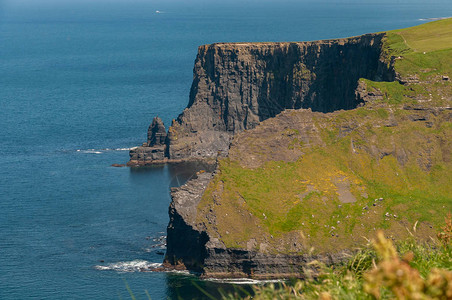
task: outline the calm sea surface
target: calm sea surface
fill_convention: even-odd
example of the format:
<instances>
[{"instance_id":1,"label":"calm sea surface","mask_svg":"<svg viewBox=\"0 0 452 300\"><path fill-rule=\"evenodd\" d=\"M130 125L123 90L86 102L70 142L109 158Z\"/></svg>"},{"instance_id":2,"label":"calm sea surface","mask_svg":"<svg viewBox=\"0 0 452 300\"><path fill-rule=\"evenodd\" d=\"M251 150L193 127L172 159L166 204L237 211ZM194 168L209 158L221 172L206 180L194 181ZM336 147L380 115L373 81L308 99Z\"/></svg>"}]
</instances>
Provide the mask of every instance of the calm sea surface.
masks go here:
<instances>
[{"instance_id":1,"label":"calm sea surface","mask_svg":"<svg viewBox=\"0 0 452 300\"><path fill-rule=\"evenodd\" d=\"M229 285L198 280L186 274L148 273L139 272L139 268L162 262L166 229L168 221L169 187L183 183L195 172L195 167L164 167L143 169L115 168L109 165L128 161L128 148L142 143L152 116L159 115L167 124L180 113L187 104L197 46L211 42L272 41L296 41L343 37L416 25L426 22L420 19L452 16L452 1L227 1L105 1L78 1L0 0L0 299L129 299L127 284L137 297L143 299L147 290L153 299L202 298L203 294L194 286L193 281L213 294L218 288L227 289Z\"/></svg>"}]
</instances>

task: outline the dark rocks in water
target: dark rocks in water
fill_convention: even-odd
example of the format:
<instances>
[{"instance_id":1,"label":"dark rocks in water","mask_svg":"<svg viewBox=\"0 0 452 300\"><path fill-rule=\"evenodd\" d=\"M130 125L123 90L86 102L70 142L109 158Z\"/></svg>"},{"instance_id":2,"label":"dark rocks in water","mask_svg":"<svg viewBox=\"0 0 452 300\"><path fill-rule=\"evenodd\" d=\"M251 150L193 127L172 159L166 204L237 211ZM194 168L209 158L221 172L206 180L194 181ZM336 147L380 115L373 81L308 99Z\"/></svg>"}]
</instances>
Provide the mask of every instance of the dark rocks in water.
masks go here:
<instances>
[{"instance_id":1,"label":"dark rocks in water","mask_svg":"<svg viewBox=\"0 0 452 300\"><path fill-rule=\"evenodd\" d=\"M129 151L130 161L126 164L130 166L139 165L145 165L159 162L163 163L165 159L165 155L164 155L166 147L165 144L161 146L153 146L151 147L147 146L143 146L132 149Z\"/></svg>"},{"instance_id":2,"label":"dark rocks in water","mask_svg":"<svg viewBox=\"0 0 452 300\"><path fill-rule=\"evenodd\" d=\"M124 164L115 164L117 163L110 165L113 167L123 167L127 166Z\"/></svg>"}]
</instances>

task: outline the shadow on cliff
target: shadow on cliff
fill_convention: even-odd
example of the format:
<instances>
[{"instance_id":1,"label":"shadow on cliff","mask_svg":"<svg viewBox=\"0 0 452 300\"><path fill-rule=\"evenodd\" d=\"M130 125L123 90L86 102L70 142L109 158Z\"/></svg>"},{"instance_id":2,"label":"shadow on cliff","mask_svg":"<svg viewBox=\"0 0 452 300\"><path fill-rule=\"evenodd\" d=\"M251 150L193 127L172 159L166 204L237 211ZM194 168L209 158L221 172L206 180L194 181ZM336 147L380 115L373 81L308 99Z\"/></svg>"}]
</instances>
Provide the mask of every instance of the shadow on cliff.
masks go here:
<instances>
[{"instance_id":1,"label":"shadow on cliff","mask_svg":"<svg viewBox=\"0 0 452 300\"><path fill-rule=\"evenodd\" d=\"M360 77L376 81L394 81L395 75L393 69L380 60L382 50L381 46L383 35L366 35L345 43L337 42L313 43L305 45L298 43L292 43L286 48L277 48L272 54L265 57L266 67L262 84L259 88L258 104L260 121L273 117L286 109L298 109L302 108L325 113L340 110L354 109L363 103L356 97L355 93Z\"/></svg>"}]
</instances>

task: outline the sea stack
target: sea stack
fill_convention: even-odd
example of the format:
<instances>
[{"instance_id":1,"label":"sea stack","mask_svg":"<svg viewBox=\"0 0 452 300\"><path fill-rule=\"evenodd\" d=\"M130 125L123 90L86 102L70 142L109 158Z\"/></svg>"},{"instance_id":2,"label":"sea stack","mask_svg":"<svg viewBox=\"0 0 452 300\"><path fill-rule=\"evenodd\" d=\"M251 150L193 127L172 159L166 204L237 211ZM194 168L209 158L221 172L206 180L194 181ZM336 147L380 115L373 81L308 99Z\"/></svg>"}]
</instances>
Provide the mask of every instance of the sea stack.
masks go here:
<instances>
[{"instance_id":1,"label":"sea stack","mask_svg":"<svg viewBox=\"0 0 452 300\"><path fill-rule=\"evenodd\" d=\"M158 116L153 119L153 120L151 124L148 129L147 138L147 146L149 147L160 146L164 146L165 144L166 136L167 136L165 127L163 122Z\"/></svg>"},{"instance_id":2,"label":"sea stack","mask_svg":"<svg viewBox=\"0 0 452 300\"><path fill-rule=\"evenodd\" d=\"M165 163L166 141L166 129L162 120L158 116L153 119L151 124L148 129L147 137L147 141L142 146L131 149L129 154L130 156L130 160L127 165L130 166L142 166L146 165L150 163Z\"/></svg>"}]
</instances>

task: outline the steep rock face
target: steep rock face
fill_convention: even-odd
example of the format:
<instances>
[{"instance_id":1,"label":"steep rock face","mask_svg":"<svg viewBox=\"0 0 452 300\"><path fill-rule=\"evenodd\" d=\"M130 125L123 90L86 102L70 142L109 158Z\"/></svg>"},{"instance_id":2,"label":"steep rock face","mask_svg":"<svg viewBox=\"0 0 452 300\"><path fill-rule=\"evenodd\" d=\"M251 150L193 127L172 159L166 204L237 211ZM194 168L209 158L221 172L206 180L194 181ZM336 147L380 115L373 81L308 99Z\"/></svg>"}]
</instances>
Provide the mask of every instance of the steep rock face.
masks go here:
<instances>
[{"instance_id":1,"label":"steep rock face","mask_svg":"<svg viewBox=\"0 0 452 300\"><path fill-rule=\"evenodd\" d=\"M360 77L378 81L394 81L394 73L380 60L383 34L371 34L352 38L323 41L294 43L217 44L200 46L194 69L194 79L190 94L190 99L188 107L171 126L169 133L169 158L213 156L227 152L230 139L234 134L243 130L253 128L263 120L273 117L285 109L310 108L314 111L329 112L341 109L353 109L361 103L354 94Z\"/></svg>"},{"instance_id":2,"label":"steep rock face","mask_svg":"<svg viewBox=\"0 0 452 300\"><path fill-rule=\"evenodd\" d=\"M147 138L147 145L151 147L154 146L161 146L165 145L166 137L167 136L165 127L162 120L158 117L155 117L152 122L148 129Z\"/></svg>"},{"instance_id":3,"label":"steep rock face","mask_svg":"<svg viewBox=\"0 0 452 300\"><path fill-rule=\"evenodd\" d=\"M205 245L209 239L205 231L201 228L197 228L195 220L196 218L196 209L204 191L212 177L212 173L202 173L179 188L172 188L171 193L172 201L169 208L170 221L167 230L167 250L165 258L165 264L172 266L182 265L186 268L193 271L202 271L203 262L206 255Z\"/></svg>"},{"instance_id":4,"label":"steep rock face","mask_svg":"<svg viewBox=\"0 0 452 300\"><path fill-rule=\"evenodd\" d=\"M360 77L378 81L391 81L395 79L394 71L381 60L383 34L369 34L351 38L310 42L288 43L260 43L214 44L199 47L194 69L194 77L188 106L178 118L174 120L168 132L168 142L165 156L169 159L184 159L223 156L227 154L230 141L235 133L253 128L262 121L275 116L285 109L309 108L314 111L329 112L341 109L352 109L364 102L354 94Z\"/></svg>"}]
</instances>

